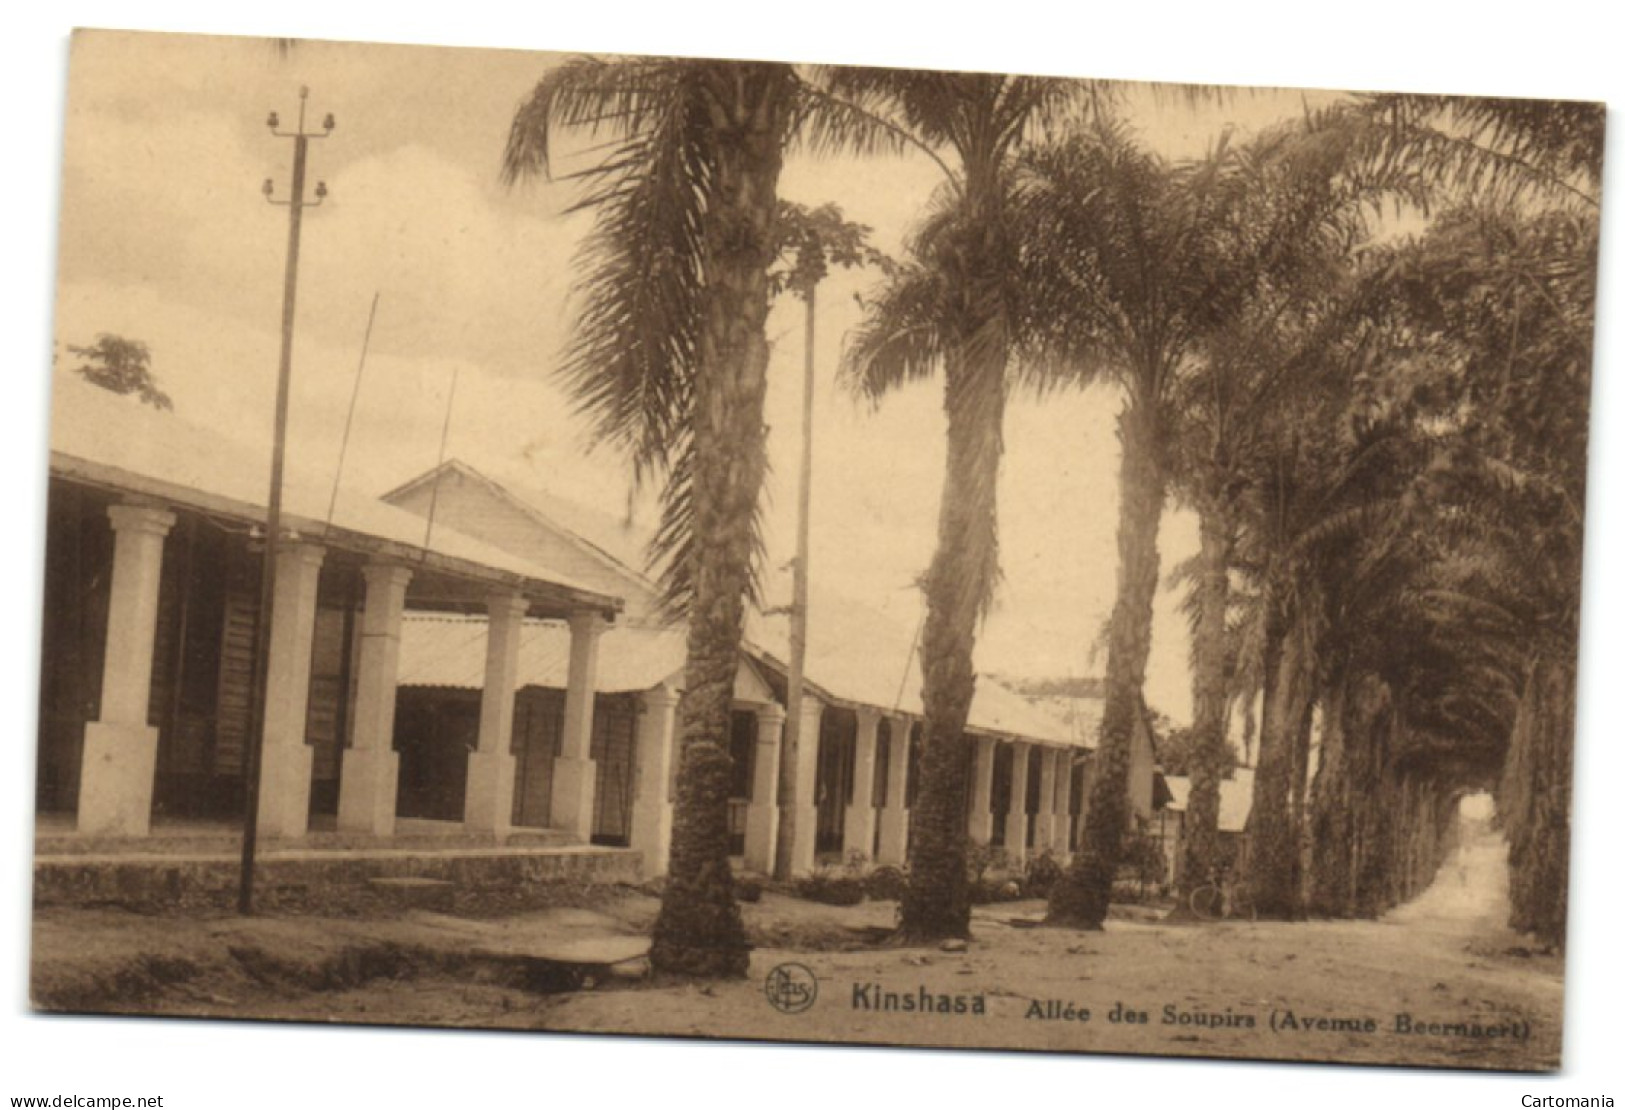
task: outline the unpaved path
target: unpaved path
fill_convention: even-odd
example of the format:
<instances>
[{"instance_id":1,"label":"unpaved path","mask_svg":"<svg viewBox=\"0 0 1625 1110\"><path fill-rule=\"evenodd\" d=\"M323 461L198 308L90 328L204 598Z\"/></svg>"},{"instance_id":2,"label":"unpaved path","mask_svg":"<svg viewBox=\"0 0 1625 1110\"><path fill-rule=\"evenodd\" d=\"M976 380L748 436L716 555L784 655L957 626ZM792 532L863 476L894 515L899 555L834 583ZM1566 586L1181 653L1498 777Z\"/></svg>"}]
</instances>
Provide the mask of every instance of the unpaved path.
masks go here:
<instances>
[{"instance_id":1,"label":"unpaved path","mask_svg":"<svg viewBox=\"0 0 1625 1110\"><path fill-rule=\"evenodd\" d=\"M1087 934L1012 925L1042 912L1041 903L1016 903L977 910L974 940L964 952L869 948L853 928L891 923L890 902L835 909L769 894L744 912L758 945L746 981L706 984L605 978L575 992L518 977L505 965L468 959L469 950L515 951L593 936L631 936L647 928L657 904L648 896L623 891L591 909L554 910L471 924L419 913L383 920L140 917L116 911L48 911L36 919L35 997L46 1008L396 1024L500 1027L784 1040L831 1041L1414 1064L1530 1070L1559 1064L1562 985L1561 958L1533 953L1497 924L1504 919L1504 852L1495 841L1477 841L1444 867L1433 889L1380 921L1168 925L1146 920L1112 920L1105 932ZM818 997L802 1012L784 1013L770 1004L765 986L772 969L793 962L815 977Z\"/></svg>"}]
</instances>

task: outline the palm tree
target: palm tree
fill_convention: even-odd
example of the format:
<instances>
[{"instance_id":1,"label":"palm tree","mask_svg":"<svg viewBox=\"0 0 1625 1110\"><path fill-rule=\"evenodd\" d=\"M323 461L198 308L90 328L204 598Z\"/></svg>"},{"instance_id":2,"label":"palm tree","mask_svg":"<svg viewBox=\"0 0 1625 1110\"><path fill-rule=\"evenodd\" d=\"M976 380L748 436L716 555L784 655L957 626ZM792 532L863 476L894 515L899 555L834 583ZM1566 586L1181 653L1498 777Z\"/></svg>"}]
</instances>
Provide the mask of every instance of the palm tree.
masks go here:
<instances>
[{"instance_id":1,"label":"palm tree","mask_svg":"<svg viewBox=\"0 0 1625 1110\"><path fill-rule=\"evenodd\" d=\"M1104 918L1127 824L1126 787L1131 741L1138 724L1159 562L1155 538L1173 467L1181 389L1214 337L1235 326L1265 293L1287 291L1350 242L1350 190L1335 180L1347 160L1348 143L1286 127L1266 134L1244 149L1232 149L1225 138L1206 159L1173 166L1138 146L1121 127L1097 126L1031 157L1023 193L1023 240L1034 245L1026 261L1049 323L1035 341L1048 354L1050 375L1079 385L1106 378L1122 388L1118 592L1108 635L1106 701L1089 797L1084 847L1050 897L1049 921L1097 929ZM1204 752L1221 744L1222 703L1203 674ZM1203 634L1204 658L1222 670L1222 638L1214 633L1228 602L1214 598ZM1224 558L1227 524L1211 512L1206 544L1213 559Z\"/></svg>"},{"instance_id":2,"label":"palm tree","mask_svg":"<svg viewBox=\"0 0 1625 1110\"><path fill-rule=\"evenodd\" d=\"M1051 128L1065 113L1086 107L1104 91L1083 82L984 74L908 73L842 68L829 74L832 90L874 108L927 148L948 152L953 163L937 162L947 177L910 245L914 261L893 274L852 338L846 354L847 375L870 400L941 369L945 385L947 463L939 511L937 547L924 581L926 611L921 640L925 735L918 794L911 820L909 881L901 902L900 939L914 942L969 935L970 910L966 881L966 830L971 750L963 732L975 689L974 650L977 626L990 604L998 573L996 489L1012 356L1024 318L1016 245L1007 219L1018 156L1032 134Z\"/></svg>"},{"instance_id":3,"label":"palm tree","mask_svg":"<svg viewBox=\"0 0 1625 1110\"><path fill-rule=\"evenodd\" d=\"M1323 383L1253 476L1248 549L1240 560L1268 600L1266 722L1255 792L1249 879L1261 910L1295 914L1304 895L1312 913L1375 913L1425 883L1453 797L1494 782L1501 762L1499 806L1513 846L1514 921L1555 943L1561 938L1573 671L1584 475L1585 409L1595 237L1592 217L1550 210L1536 217L1472 210L1445 214L1419 242L1371 252L1357 289L1374 302L1360 329L1321 355ZM1322 716L1320 756L1307 823L1301 730L1316 699ZM1300 837L1307 831L1309 872L1300 876Z\"/></svg>"},{"instance_id":4,"label":"palm tree","mask_svg":"<svg viewBox=\"0 0 1625 1110\"><path fill-rule=\"evenodd\" d=\"M1181 876L1181 904L1217 867L1219 786L1230 706L1236 693L1237 654L1229 621L1234 605L1230 585L1252 477L1267 460L1271 429L1304 413L1309 394L1324 389L1325 361L1366 321L1366 298L1349 294L1350 250L1366 238L1362 209L1385 179L1347 171L1360 146L1359 133L1335 116L1279 128L1237 152L1254 183L1244 220L1265 230L1284 220L1304 229L1288 281L1265 280L1256 285L1234 317L1204 338L1187 372L1174 382L1170 408L1179 425L1172 438L1172 492L1199 517L1200 550L1184 574L1192 582L1187 608L1192 623L1193 757Z\"/></svg>"},{"instance_id":5,"label":"palm tree","mask_svg":"<svg viewBox=\"0 0 1625 1110\"><path fill-rule=\"evenodd\" d=\"M1177 383L1170 407L1180 424L1173 440L1171 479L1174 496L1197 513L1200 545L1197 555L1179 573L1191 583L1185 605L1191 624L1190 666L1192 679L1191 784L1185 819L1179 882L1180 905L1219 868L1219 799L1231 704L1238 689L1236 637L1230 625L1233 608L1247 608L1245 598L1232 595L1231 576L1239 567L1238 551L1247 517L1249 481L1268 451L1268 433L1279 413L1301 408L1302 392L1315 387L1319 366L1307 350L1322 334L1313 288L1297 284L1265 288L1234 324L1210 338L1190 374Z\"/></svg>"},{"instance_id":6,"label":"palm tree","mask_svg":"<svg viewBox=\"0 0 1625 1110\"><path fill-rule=\"evenodd\" d=\"M1447 447L1432 462L1418 495L1450 528L1464 572L1436 587L1430 596L1466 603L1479 620L1492 619L1516 650L1514 707L1505 714L1508 744L1496 802L1510 844L1512 925L1561 944L1566 915L1568 824L1586 475L1587 414L1598 237L1595 211L1550 209L1534 213L1472 206L1443 218L1408 257L1404 275L1414 327L1437 337L1452 357L1439 359L1427 384L1440 395L1435 406L1449 419Z\"/></svg>"},{"instance_id":7,"label":"palm tree","mask_svg":"<svg viewBox=\"0 0 1625 1110\"><path fill-rule=\"evenodd\" d=\"M766 465L763 411L768 353L764 327L771 293L769 271L779 247L777 182L786 149L793 140L874 149L891 141L847 108L819 98L789 65L652 58L577 58L547 73L515 114L506 148L503 171L508 182L551 173L564 134L592 140L586 167L564 175L586 189L576 207L594 212L597 221L579 256L584 304L562 373L582 411L593 421L597 437L626 451L638 482L664 477L661 524L651 556L662 565L668 606L689 619L681 747L669 874L653 936L650 959L658 970L701 976L744 976L750 951L733 893L728 857L727 800L730 792L729 715L745 606L754 593L758 506Z\"/></svg>"}]
</instances>

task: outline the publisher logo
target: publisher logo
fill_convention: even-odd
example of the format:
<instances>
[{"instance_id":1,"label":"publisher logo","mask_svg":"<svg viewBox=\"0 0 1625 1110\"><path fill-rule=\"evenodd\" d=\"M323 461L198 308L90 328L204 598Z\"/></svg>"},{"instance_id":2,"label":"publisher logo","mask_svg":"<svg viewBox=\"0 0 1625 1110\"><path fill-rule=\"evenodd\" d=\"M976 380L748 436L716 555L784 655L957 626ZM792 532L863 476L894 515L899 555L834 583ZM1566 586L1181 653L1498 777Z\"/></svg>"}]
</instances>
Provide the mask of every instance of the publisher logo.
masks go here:
<instances>
[{"instance_id":1,"label":"publisher logo","mask_svg":"<svg viewBox=\"0 0 1625 1110\"><path fill-rule=\"evenodd\" d=\"M768 973L765 984L766 997L772 1006L781 1012L789 1014L804 1012L812 1006L817 996L817 981L811 970L799 963L785 963L776 966Z\"/></svg>"}]
</instances>

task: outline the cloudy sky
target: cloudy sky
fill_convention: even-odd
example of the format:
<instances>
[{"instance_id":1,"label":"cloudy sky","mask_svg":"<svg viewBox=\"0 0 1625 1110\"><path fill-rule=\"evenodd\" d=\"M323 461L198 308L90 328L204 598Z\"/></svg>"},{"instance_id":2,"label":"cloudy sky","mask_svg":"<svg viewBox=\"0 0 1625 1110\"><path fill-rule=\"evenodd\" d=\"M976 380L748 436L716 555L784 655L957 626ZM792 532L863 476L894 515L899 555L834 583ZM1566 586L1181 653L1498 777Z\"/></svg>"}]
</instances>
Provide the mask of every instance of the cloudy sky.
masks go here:
<instances>
[{"instance_id":1,"label":"cloudy sky","mask_svg":"<svg viewBox=\"0 0 1625 1110\"><path fill-rule=\"evenodd\" d=\"M288 130L298 118L298 88L310 87L309 127L332 111L338 128L311 146L310 176L328 183L329 199L306 218L300 273L290 465L332 474L372 299L379 301L344 474L345 485L378 494L434 465L453 384L447 456L571 497L647 515L647 504L630 499L623 460L595 451L552 375L571 325L574 250L591 217L564 211L574 194L565 184L502 185L497 170L512 112L555 57L525 52L303 42L284 52L265 39L80 32L73 40L66 114L56 322L60 373L78 363L67 349L107 332L144 341L180 418L204 422L250 442L269 442L286 237L285 209L266 205L259 183L269 176L285 197L292 143L272 137L264 121L274 108ZM1014 400L1008 414L1000 519L1004 579L977 653L983 670L1036 677L1099 673L1105 660L1091 657L1115 590L1116 395L1105 389ZM856 296L870 276L832 279L820 296L812 569L821 584L884 611L906 627L918 622L921 600L912 583L931 557L944 453L940 382L909 387L870 411L834 381L842 337L857 319ZM792 160L784 170L783 195L812 204L835 201L893 255L939 178L927 158ZM769 564L780 567L792 552L803 327L800 303L786 299L771 315ZM1227 126L1245 132L1326 98L1325 94L1257 93L1199 110L1140 91L1129 96L1129 117L1148 143L1172 157L1199 156ZM1183 720L1189 708L1185 626L1167 590L1159 605L1148 694L1154 705ZM1163 572L1194 551L1193 520L1175 510L1162 526Z\"/></svg>"},{"instance_id":2,"label":"cloudy sky","mask_svg":"<svg viewBox=\"0 0 1625 1110\"><path fill-rule=\"evenodd\" d=\"M791 7L746 0L539 5L467 0L452 4L347 5L321 0L231 6L197 0L67 0L18 7L0 40L8 109L6 296L8 367L13 376L0 443L12 481L6 566L17 589L0 672L14 742L35 730L45 413L40 369L49 361L49 280L57 253L58 169L66 154L65 203L88 189L141 204L96 216L100 240L63 230L61 276L77 292L60 309L65 343L119 327L148 340L183 413L224 423L228 412L263 409L273 371L285 226L256 191L268 173L285 180L287 150L261 129L269 108L287 114L304 79L318 113L335 111L341 128L313 159L335 196L310 222L306 259L345 241L365 253L325 261L351 268L317 295L318 270L306 267L298 369L336 380L299 419L337 430L369 301L382 294L364 411L381 425L369 438L380 465L355 479L374 490L432 463L450 367L465 359L458 404L473 404L476 356L441 346L453 334L525 353L527 390L498 375L486 392L520 444L548 431L557 457L574 458L579 443L544 384L550 352L525 346L562 333L570 235L553 256L532 253L551 238L537 194L507 196L494 182L507 115L536 75L536 58L482 53L478 71L509 74L496 90L418 59L372 70L354 60L318 69L315 48L282 65L254 44L224 79L204 88L174 60L137 63L124 93L77 99L63 146L69 27L134 25L247 33L775 57L1245 83L1622 98L1617 33L1594 0L1466 6L1373 0L1352 7L1277 0L1090 5L1014 0L970 10L835 0ZM828 1101L828 1083L784 1083L812 1060L803 1049L628 1042L617 1038L489 1038L266 1025L39 1020L12 1004L2 1019L18 1082L85 1093L165 1093L177 1104L214 1105L224 1089L242 1106L335 1105L350 1093L421 1107L572 1088L572 1077L612 1073L627 1102L661 1101L689 1081L714 1084L716 1068L787 1108ZM1617 833L1606 817L1622 774L1619 699L1608 696L1625 604L1617 567L1625 556L1620 435L1594 435L1575 815L1582 833L1576 844L1563 1094L1604 1091L1618 1074L1616 983L1621 982ZM1085 1067L1091 1092L1134 1099L1148 1090L1223 1107L1258 1106L1261 1092L1301 1082L1318 1106L1350 1110L1466 1084L1514 1103L1528 1084L1520 1077L1426 1075L1415 1071L1094 1059L1081 1062L999 1054L819 1050L854 1090L906 1093L916 1103L997 1104L1016 1086L1067 1083ZM1010 626L1058 646L1059 668L1089 669L1081 645L1098 625L1111 584L1109 551L1073 578L1094 584L1100 602L1017 606L1024 564L1017 553L1006 480L1006 604L989 631L991 652ZM33 746L12 743L0 878L12 908L0 962L0 996L26 997ZM520 214L497 243L533 248L479 263L483 291L473 317L424 311L416 255L476 232L476 211ZM914 440L909 419L881 414L845 466L872 455L921 475L912 520L932 517L938 456L893 447ZM1598 369L1616 364L1620 290L1620 266L1605 261ZM868 559L912 570L929 553L928 531L907 550L900 531ZM1600 429L1621 430L1625 393L1599 372L1595 398ZM423 181L392 176L410 164L443 172L436 185L480 204L439 208ZM794 318L776 321L780 393L800 354ZM859 182L835 199L879 224L878 199ZM1159 624L1159 674L1176 672L1183 652ZM391 252L339 227L339 215L390 234ZM1110 403L1090 421L1054 421L1088 428L1110 453ZM858 423L848 403L820 409L820 442L839 442L824 413ZM527 295L518 317L495 311L495 286ZM1604 220L1604 260L1619 257L1619 219ZM378 186L361 198L342 169L369 170ZM794 400L775 396L775 427L794 428ZM159 149L185 156L160 179L151 175ZM1111 505L1090 508L1098 536L1110 535ZM792 463L779 460L779 504L790 499ZM523 466L522 457L487 459L459 440L457 449L482 463ZM399 416L401 436L382 412L421 405L431 415ZM157 249L139 244L148 221L167 230ZM1619 208L1622 174L1609 173L1607 208ZM1183 677L1177 674L1155 698L1172 708ZM1011 473L1032 435L1011 433ZM619 503L613 467L605 466L604 503ZM1057 490L1046 503L1070 509L1079 493ZM265 436L260 421L234 420L238 434ZM934 394L911 411L934 421ZM877 178L888 183L906 171L889 163ZM436 1067L400 1067L414 1053ZM380 386L387 361L402 378ZM185 267L163 254L187 246ZM593 471L570 476L591 492Z\"/></svg>"}]
</instances>

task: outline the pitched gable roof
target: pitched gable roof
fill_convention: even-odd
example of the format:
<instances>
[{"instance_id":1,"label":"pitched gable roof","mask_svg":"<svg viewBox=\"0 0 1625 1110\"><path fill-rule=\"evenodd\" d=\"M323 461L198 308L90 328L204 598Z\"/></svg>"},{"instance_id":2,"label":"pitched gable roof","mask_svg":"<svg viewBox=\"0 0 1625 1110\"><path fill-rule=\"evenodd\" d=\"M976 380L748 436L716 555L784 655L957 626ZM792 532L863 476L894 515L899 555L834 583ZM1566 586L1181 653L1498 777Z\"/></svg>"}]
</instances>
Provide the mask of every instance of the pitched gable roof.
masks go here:
<instances>
[{"instance_id":1,"label":"pitched gable roof","mask_svg":"<svg viewBox=\"0 0 1625 1110\"><path fill-rule=\"evenodd\" d=\"M269 450L231 438L175 412L156 410L59 372L54 378L51 423L51 472L57 476L121 491L148 495L184 508L262 525L267 517ZM619 599L534 559L506 551L455 530L437 526L427 535L421 518L383 502L341 488L334 497L331 476L315 474L296 457L288 461L284 477L283 526L339 548L419 562L454 576L510 586L560 604L589 606L611 614L619 609Z\"/></svg>"},{"instance_id":2,"label":"pitched gable roof","mask_svg":"<svg viewBox=\"0 0 1625 1110\"><path fill-rule=\"evenodd\" d=\"M528 486L493 479L460 459L452 459L384 493L381 500L426 516L433 512L442 519L454 508L447 501L467 487L478 491L534 530L526 535L544 534L562 559L588 578L606 578L620 592L649 601L659 594L658 584L642 569L648 535L646 530L608 514ZM507 547L529 546L528 540L523 544L507 543ZM494 536L486 537L493 542L501 542ZM477 530L465 524L465 530Z\"/></svg>"}]
</instances>

